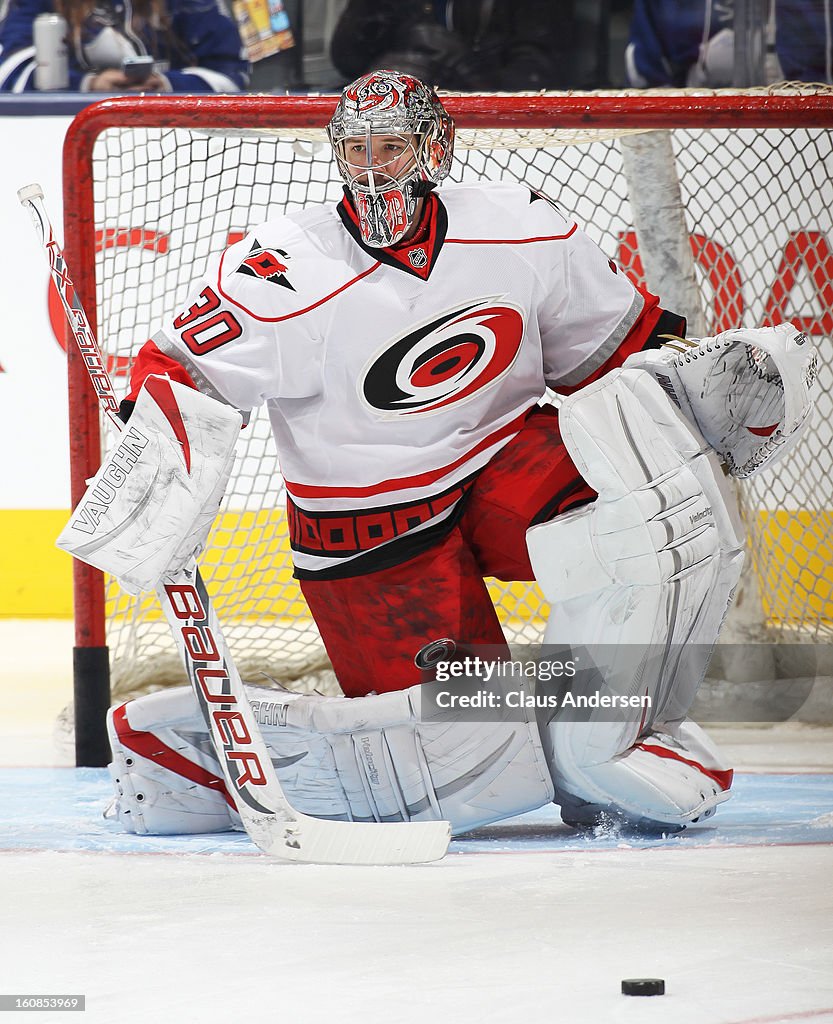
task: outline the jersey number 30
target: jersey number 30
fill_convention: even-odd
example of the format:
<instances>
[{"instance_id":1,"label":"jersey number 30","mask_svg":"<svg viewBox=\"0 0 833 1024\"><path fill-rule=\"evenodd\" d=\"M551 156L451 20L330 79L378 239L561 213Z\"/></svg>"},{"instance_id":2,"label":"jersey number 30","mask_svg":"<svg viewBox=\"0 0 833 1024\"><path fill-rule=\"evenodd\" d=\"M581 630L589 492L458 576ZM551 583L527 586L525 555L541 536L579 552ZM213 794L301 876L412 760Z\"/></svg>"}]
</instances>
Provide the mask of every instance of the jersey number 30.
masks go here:
<instances>
[{"instance_id":1,"label":"jersey number 30","mask_svg":"<svg viewBox=\"0 0 833 1024\"><path fill-rule=\"evenodd\" d=\"M210 351L239 337L242 333L241 325L229 310L218 310L221 300L209 286L202 290L197 301L185 312L176 317L173 322L174 328L179 331L183 341L194 354L200 355Z\"/></svg>"}]
</instances>

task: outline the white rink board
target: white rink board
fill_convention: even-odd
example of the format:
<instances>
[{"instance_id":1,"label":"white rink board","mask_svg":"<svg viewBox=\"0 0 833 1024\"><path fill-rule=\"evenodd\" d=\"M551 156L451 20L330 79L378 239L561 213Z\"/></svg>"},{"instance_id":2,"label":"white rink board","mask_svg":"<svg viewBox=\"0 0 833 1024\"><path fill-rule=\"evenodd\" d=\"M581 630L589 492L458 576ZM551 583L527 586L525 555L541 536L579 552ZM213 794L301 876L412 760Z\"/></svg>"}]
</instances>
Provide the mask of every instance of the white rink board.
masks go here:
<instances>
[{"instance_id":1,"label":"white rink board","mask_svg":"<svg viewBox=\"0 0 833 1024\"><path fill-rule=\"evenodd\" d=\"M0 509L44 509L69 507L69 474L65 355L49 323L47 307L48 266L27 213L16 198L19 188L37 181L42 185L52 220L59 226L62 222L61 148L70 117L0 117L4 159L0 163L0 222L3 228L3 244L0 248L0 307L3 311L3 329L0 333L0 433L2 440L2 471L0 475Z\"/></svg>"}]
</instances>

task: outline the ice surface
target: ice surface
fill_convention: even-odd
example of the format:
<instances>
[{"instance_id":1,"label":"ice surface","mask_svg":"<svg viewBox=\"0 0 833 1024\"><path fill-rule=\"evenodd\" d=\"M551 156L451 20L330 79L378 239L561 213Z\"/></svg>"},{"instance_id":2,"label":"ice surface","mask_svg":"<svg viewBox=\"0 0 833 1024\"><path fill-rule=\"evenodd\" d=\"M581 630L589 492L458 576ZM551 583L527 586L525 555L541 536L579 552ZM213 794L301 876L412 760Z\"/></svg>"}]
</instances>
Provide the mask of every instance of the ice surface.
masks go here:
<instances>
[{"instance_id":1,"label":"ice surface","mask_svg":"<svg viewBox=\"0 0 833 1024\"><path fill-rule=\"evenodd\" d=\"M67 768L66 751L56 753L51 738L55 717L70 697L71 630L67 623L0 624L0 869L0 993L85 993L88 1010L78 1017L38 1012L8 1017L33 1022L81 1019L89 1024L259 1024L266 1021L293 1024L471 1024L475 1022L585 1024L833 1024L833 730L791 726L715 732L740 769L734 798L707 822L679 836L651 843L609 835L584 840L561 824L554 809L535 812L456 841L440 864L410 868L346 868L284 865L265 860L242 835L159 839L129 837L99 817L109 791L104 770ZM622 977L664 977L667 995L653 998L624 997L618 990Z\"/></svg>"}]
</instances>

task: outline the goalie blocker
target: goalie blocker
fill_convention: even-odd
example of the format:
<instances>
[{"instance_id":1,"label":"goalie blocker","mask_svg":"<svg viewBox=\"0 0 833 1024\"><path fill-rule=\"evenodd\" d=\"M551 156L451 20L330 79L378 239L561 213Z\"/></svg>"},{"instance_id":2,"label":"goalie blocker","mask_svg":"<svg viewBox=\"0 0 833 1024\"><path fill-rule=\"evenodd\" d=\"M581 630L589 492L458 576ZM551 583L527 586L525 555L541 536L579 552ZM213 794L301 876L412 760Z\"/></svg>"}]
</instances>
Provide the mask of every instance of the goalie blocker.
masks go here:
<instances>
[{"instance_id":1,"label":"goalie blocker","mask_svg":"<svg viewBox=\"0 0 833 1024\"><path fill-rule=\"evenodd\" d=\"M562 434L574 460L599 495L597 502L529 530L529 548L538 579L554 607L547 643L597 645L614 653L606 667L606 685L618 694L649 693L653 711L641 720L569 722L559 718L488 723L445 718L439 724L420 719L421 688L351 699L251 691L280 782L296 809L319 817L347 820L450 820L455 834L556 801L569 824L592 825L605 815L648 830L675 830L709 815L727 797L732 775L705 734L685 716L705 671L705 660L654 659L636 683L615 654L638 642L671 651L677 642L708 651L722 623L742 562L742 534L715 457L647 373L633 369L616 371L566 400L561 415ZM236 823L211 753L200 739L200 718L189 690L147 696L112 710L109 721L116 795L113 812L130 831L178 833L227 829Z\"/></svg>"},{"instance_id":2,"label":"goalie blocker","mask_svg":"<svg viewBox=\"0 0 833 1024\"><path fill-rule=\"evenodd\" d=\"M79 559L115 576L124 590L133 595L152 590L165 576L178 571L202 550L229 480L242 418L237 411L189 387L160 376L149 376L141 389L128 426L102 464L57 541L57 545Z\"/></svg>"}]
</instances>

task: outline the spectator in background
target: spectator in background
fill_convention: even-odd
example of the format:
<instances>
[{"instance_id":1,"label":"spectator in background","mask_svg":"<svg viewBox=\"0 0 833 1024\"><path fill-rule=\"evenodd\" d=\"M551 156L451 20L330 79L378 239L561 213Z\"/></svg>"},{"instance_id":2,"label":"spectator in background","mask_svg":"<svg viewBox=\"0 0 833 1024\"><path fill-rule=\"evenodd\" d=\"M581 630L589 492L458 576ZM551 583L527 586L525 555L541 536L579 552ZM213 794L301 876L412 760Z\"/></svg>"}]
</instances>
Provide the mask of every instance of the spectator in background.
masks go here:
<instances>
[{"instance_id":1,"label":"spectator in background","mask_svg":"<svg viewBox=\"0 0 833 1024\"><path fill-rule=\"evenodd\" d=\"M627 83L637 88L669 86L718 88L732 86L734 78L734 0L635 0L629 43L626 50ZM767 58L762 85L785 79L809 82L833 83L833 0L773 0L770 10L770 26L762 26L765 42L774 34L774 56Z\"/></svg>"},{"instance_id":2,"label":"spectator in background","mask_svg":"<svg viewBox=\"0 0 833 1024\"><path fill-rule=\"evenodd\" d=\"M376 67L391 67L446 89L466 91L492 90L515 91L569 88L571 84L574 0L437 0L350 0L336 26L329 46L332 63L348 81Z\"/></svg>"},{"instance_id":3,"label":"spectator in background","mask_svg":"<svg viewBox=\"0 0 833 1024\"><path fill-rule=\"evenodd\" d=\"M247 88L249 64L242 45L236 21L220 0L129 0L39 0L10 0L5 20L0 27L0 91L20 93L34 90L35 52L33 41L33 22L42 13L60 13L66 20L68 28L69 74L68 90L87 92L132 92L235 93ZM122 69L124 59L146 54L157 59L146 79L132 83Z\"/></svg>"},{"instance_id":4,"label":"spectator in background","mask_svg":"<svg viewBox=\"0 0 833 1024\"><path fill-rule=\"evenodd\" d=\"M726 87L732 85L734 64L733 4L731 0L635 0L629 40L626 51L626 72L629 85L638 88L669 86L674 87Z\"/></svg>"},{"instance_id":5,"label":"spectator in background","mask_svg":"<svg viewBox=\"0 0 833 1024\"><path fill-rule=\"evenodd\" d=\"M833 84L833 0L775 0L775 49L784 77L788 80Z\"/></svg>"}]
</instances>

